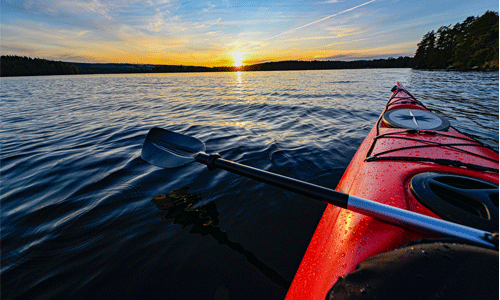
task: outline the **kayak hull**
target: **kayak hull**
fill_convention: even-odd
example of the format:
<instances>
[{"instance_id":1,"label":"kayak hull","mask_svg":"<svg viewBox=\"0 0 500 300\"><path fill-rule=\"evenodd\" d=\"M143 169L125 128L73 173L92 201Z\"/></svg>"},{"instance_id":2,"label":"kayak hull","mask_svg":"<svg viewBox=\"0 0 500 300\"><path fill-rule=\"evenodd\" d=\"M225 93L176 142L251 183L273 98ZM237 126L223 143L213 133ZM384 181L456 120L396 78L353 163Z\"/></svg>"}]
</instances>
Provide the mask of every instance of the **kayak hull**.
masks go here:
<instances>
[{"instance_id":1,"label":"kayak hull","mask_svg":"<svg viewBox=\"0 0 500 300\"><path fill-rule=\"evenodd\" d=\"M415 175L427 172L435 172L468 176L498 184L498 160L498 153L448 126L439 124L441 130L411 130L391 127L384 119L389 111L401 109L410 110L412 118L408 118L408 122L418 124L421 120L414 117L421 111L427 111L424 105L415 100L398 82L393 94L386 107L352 159L336 189L341 192L437 218L438 216L417 200L411 189L411 180ZM410 231L372 218L331 205L327 205L285 299L325 299L327 293L340 277L354 271L358 263L377 254L395 249L411 241L434 237L427 234ZM442 162L458 162L448 165Z\"/></svg>"}]
</instances>

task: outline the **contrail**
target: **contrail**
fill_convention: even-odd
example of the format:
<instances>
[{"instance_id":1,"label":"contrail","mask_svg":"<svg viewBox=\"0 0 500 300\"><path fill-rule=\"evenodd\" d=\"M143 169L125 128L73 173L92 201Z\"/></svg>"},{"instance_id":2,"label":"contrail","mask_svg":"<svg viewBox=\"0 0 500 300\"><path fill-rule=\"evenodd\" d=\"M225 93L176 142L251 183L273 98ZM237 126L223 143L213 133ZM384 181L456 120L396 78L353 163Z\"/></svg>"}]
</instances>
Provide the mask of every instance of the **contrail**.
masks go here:
<instances>
[{"instance_id":1,"label":"contrail","mask_svg":"<svg viewBox=\"0 0 500 300\"><path fill-rule=\"evenodd\" d=\"M295 31L309 26L323 21L338 15L351 11L376 1L377 0L371 0L356 6L340 12L328 16L318 20L312 22L293 29L283 32L275 36L266 39L263 41L267 41L286 34L290 33Z\"/></svg>"}]
</instances>

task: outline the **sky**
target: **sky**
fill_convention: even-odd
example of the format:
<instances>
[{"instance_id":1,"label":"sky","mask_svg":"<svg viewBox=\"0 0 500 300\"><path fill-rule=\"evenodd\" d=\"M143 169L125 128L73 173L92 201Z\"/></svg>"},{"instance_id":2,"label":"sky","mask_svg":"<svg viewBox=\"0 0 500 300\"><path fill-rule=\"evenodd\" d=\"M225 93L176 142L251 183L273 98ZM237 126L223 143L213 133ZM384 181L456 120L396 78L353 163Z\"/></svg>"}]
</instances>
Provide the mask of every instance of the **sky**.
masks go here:
<instances>
[{"instance_id":1,"label":"sky","mask_svg":"<svg viewBox=\"0 0 500 300\"><path fill-rule=\"evenodd\" d=\"M480 16L488 10L498 11L498 0L292 0L231 0L215 1L193 0L1 0L0 37L0 54L5 55L15 55L73 62L90 62L187 65L196 66L237 66L263 62L289 60L349 60L373 59L414 55L417 47L424 34L441 26L453 25L464 20L469 16Z\"/></svg>"}]
</instances>

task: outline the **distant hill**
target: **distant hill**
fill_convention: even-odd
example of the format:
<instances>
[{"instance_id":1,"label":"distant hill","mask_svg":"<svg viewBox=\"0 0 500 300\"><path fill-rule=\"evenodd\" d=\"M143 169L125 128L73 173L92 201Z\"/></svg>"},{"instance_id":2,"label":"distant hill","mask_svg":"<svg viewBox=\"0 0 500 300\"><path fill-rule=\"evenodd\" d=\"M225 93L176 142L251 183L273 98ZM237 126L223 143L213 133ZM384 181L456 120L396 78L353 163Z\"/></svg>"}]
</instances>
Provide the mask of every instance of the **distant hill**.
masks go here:
<instances>
[{"instance_id":1,"label":"distant hill","mask_svg":"<svg viewBox=\"0 0 500 300\"><path fill-rule=\"evenodd\" d=\"M157 66L152 70L157 73L168 72L220 72L243 71L277 71L300 70L316 70L339 69L353 69L376 68L410 68L412 65L412 57L400 57L396 58L370 60L346 61L287 61L269 62L243 66L241 67L215 67L211 68L205 67L177 66Z\"/></svg>"},{"instance_id":2,"label":"distant hill","mask_svg":"<svg viewBox=\"0 0 500 300\"><path fill-rule=\"evenodd\" d=\"M125 73L151 73L155 67L155 65L141 64L112 63L111 63L71 63L79 69L79 74L102 74Z\"/></svg>"},{"instance_id":3,"label":"distant hill","mask_svg":"<svg viewBox=\"0 0 500 300\"><path fill-rule=\"evenodd\" d=\"M79 70L76 66L70 63L57 61L53 61L42 59L25 57L15 56L0 56L0 77L15 76L23 76L46 75L61 75L78 74Z\"/></svg>"},{"instance_id":4,"label":"distant hill","mask_svg":"<svg viewBox=\"0 0 500 300\"><path fill-rule=\"evenodd\" d=\"M425 34L422 40L419 44L414 59L414 69L438 69L453 68L461 70L499 70L499 17L498 12L488 11L480 17L469 17L464 21L453 26L442 26L436 32L432 31Z\"/></svg>"},{"instance_id":5,"label":"distant hill","mask_svg":"<svg viewBox=\"0 0 500 300\"><path fill-rule=\"evenodd\" d=\"M412 58L408 57L400 57L396 59L394 58L370 60L346 61L289 61L271 62L251 65L240 67L239 70L246 71L267 71L290 70L315 70L338 69L353 69L376 68L410 68L412 65Z\"/></svg>"}]
</instances>

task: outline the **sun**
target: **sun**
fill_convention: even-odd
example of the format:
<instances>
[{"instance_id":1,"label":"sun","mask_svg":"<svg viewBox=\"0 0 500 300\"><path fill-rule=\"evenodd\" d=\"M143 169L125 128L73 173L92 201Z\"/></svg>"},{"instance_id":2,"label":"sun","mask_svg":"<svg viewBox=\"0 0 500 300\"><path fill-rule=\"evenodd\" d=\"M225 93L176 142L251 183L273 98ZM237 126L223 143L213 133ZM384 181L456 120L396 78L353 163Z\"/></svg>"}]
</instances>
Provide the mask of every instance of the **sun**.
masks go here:
<instances>
[{"instance_id":1,"label":"sun","mask_svg":"<svg viewBox=\"0 0 500 300\"><path fill-rule=\"evenodd\" d=\"M234 67L240 67L244 65L243 60L244 60L243 53L241 52L233 52L232 54L234 63L233 64Z\"/></svg>"}]
</instances>

